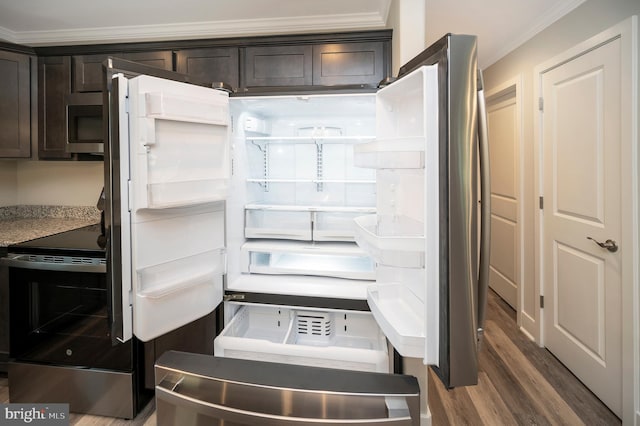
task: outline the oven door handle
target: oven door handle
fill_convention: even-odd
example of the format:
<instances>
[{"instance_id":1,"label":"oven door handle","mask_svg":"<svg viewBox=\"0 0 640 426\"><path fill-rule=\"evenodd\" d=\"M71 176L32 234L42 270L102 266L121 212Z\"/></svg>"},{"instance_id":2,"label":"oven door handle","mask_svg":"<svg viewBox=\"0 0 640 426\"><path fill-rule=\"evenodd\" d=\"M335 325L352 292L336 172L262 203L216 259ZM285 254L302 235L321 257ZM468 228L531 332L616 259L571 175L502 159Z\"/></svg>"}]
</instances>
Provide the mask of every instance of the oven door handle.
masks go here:
<instances>
[{"instance_id":1,"label":"oven door handle","mask_svg":"<svg viewBox=\"0 0 640 426\"><path fill-rule=\"evenodd\" d=\"M1 263L8 267L27 269L52 271L73 272L98 273L106 273L106 263L101 263L99 259L89 258L91 263L83 263L88 261L83 258L75 264L72 260L80 258L68 258L72 261L62 262L58 262L35 260L29 255L23 254L9 254L7 257L0 259Z\"/></svg>"}]
</instances>

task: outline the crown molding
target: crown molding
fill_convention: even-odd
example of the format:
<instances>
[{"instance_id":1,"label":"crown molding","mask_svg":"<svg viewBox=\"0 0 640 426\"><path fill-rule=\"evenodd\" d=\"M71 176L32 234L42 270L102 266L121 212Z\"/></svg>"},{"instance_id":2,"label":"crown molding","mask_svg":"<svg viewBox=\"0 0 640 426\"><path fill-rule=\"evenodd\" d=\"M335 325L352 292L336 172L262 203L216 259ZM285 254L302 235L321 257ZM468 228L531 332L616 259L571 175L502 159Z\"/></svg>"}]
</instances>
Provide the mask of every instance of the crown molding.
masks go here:
<instances>
[{"instance_id":1,"label":"crown molding","mask_svg":"<svg viewBox=\"0 0 640 426\"><path fill-rule=\"evenodd\" d=\"M243 36L318 32L328 32L348 30L380 29L386 27L386 18L385 9L379 12L351 14L321 15L297 17L233 20L134 26L121 26L45 31L35 31L13 32L0 26L0 38L5 37L9 42L32 46L129 42L230 37Z\"/></svg>"},{"instance_id":2,"label":"crown molding","mask_svg":"<svg viewBox=\"0 0 640 426\"><path fill-rule=\"evenodd\" d=\"M551 25L564 16L572 11L587 0L574 0L572 1L559 3L556 7L550 9L543 15L530 27L528 31L524 32L504 45L500 49L496 49L491 55L487 57L479 64L481 68L485 69L492 65L523 44Z\"/></svg>"},{"instance_id":3,"label":"crown molding","mask_svg":"<svg viewBox=\"0 0 640 426\"><path fill-rule=\"evenodd\" d=\"M14 32L3 27L0 27L0 40L3 40L10 43L18 43L14 40L16 40L16 35Z\"/></svg>"}]
</instances>

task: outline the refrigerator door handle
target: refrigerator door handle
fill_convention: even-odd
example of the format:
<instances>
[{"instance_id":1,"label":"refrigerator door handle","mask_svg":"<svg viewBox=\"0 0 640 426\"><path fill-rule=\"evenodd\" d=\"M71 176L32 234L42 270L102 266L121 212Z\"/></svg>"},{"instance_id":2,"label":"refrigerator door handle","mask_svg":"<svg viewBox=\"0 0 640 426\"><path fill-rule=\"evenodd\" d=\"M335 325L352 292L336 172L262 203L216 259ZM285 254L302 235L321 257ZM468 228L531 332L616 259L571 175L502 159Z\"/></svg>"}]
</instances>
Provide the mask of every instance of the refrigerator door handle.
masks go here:
<instances>
[{"instance_id":1,"label":"refrigerator door handle","mask_svg":"<svg viewBox=\"0 0 640 426\"><path fill-rule=\"evenodd\" d=\"M484 328L489 280L489 270L491 239L491 217L490 160L487 116L482 71L478 68L478 137L480 156L480 186L481 208L480 250L478 288L478 306L477 331L478 343L481 343Z\"/></svg>"},{"instance_id":2,"label":"refrigerator door handle","mask_svg":"<svg viewBox=\"0 0 640 426\"><path fill-rule=\"evenodd\" d=\"M228 421L234 424L259 424L265 426L293 425L298 426L315 426L360 425L379 424L387 426L399 426L412 425L411 417L405 417L366 419L331 419L315 417L304 418L300 417L293 417L269 414L229 407L205 401L179 393L180 379L176 384L171 381L163 381L156 385L156 399L170 405L183 408L193 413L197 413L212 419ZM173 424L168 415L158 419L158 425Z\"/></svg>"}]
</instances>

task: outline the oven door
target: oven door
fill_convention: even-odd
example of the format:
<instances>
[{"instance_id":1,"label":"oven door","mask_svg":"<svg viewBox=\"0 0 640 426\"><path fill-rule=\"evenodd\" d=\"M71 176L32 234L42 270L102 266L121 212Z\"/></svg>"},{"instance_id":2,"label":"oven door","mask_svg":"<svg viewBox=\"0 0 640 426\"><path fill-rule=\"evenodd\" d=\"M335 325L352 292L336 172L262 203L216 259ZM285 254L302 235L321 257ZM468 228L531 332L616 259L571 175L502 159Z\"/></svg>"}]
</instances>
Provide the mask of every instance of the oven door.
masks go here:
<instances>
[{"instance_id":1,"label":"oven door","mask_svg":"<svg viewBox=\"0 0 640 426\"><path fill-rule=\"evenodd\" d=\"M107 306L106 269L103 259L85 258L80 259L63 256L10 255L2 261L9 268L10 304L10 357L16 361L68 366L100 368L123 371L132 371L133 362L130 342L112 347Z\"/></svg>"}]
</instances>

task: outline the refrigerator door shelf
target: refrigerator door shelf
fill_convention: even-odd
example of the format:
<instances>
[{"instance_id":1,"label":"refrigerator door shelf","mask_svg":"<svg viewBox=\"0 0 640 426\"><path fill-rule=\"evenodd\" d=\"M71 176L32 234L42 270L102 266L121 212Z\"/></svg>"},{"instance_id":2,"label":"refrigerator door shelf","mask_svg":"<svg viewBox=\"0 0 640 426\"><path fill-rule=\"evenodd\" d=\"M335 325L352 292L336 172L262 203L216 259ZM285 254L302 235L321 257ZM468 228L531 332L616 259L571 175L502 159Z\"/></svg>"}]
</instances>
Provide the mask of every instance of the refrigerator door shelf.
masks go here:
<instances>
[{"instance_id":1,"label":"refrigerator door shelf","mask_svg":"<svg viewBox=\"0 0 640 426\"><path fill-rule=\"evenodd\" d=\"M415 137L411 138L404 138L381 140L354 146L354 162L355 166L367 168L382 169L424 168L425 163L424 159L425 143L425 138L421 137Z\"/></svg>"},{"instance_id":2,"label":"refrigerator door shelf","mask_svg":"<svg viewBox=\"0 0 640 426\"><path fill-rule=\"evenodd\" d=\"M425 264L424 252L425 248L424 237L416 227L414 221L406 220L412 225L400 226L397 227L398 235L382 236L378 234L378 215L367 215L355 218L355 239L358 245L368 253L380 264L408 268L423 268ZM413 230L413 235L407 232Z\"/></svg>"},{"instance_id":3,"label":"refrigerator door shelf","mask_svg":"<svg viewBox=\"0 0 640 426\"><path fill-rule=\"evenodd\" d=\"M438 365L438 350L437 317L435 322L425 316L426 309L424 303L404 285L398 284L386 284L382 285L373 285L368 288L367 302L377 323L394 348L403 356L423 359L425 364Z\"/></svg>"},{"instance_id":4,"label":"refrigerator door shelf","mask_svg":"<svg viewBox=\"0 0 640 426\"><path fill-rule=\"evenodd\" d=\"M144 268L138 270L138 297L159 300L177 293L183 293L194 287L202 285L208 285L214 282L216 276L222 276L226 271L226 256L225 249L217 249L195 255L186 257Z\"/></svg>"},{"instance_id":5,"label":"refrigerator door shelf","mask_svg":"<svg viewBox=\"0 0 640 426\"><path fill-rule=\"evenodd\" d=\"M214 355L218 356L262 361L283 362L292 364L376 372L389 372L389 364L386 340L370 313L366 312L309 310L304 309L276 307L252 304L240 306L233 318L214 342Z\"/></svg>"},{"instance_id":6,"label":"refrigerator door shelf","mask_svg":"<svg viewBox=\"0 0 640 426\"><path fill-rule=\"evenodd\" d=\"M143 113L145 117L166 120L200 123L227 126L229 122L229 113L228 102L212 102L208 100L198 99L162 92L149 92L144 94L146 110Z\"/></svg>"},{"instance_id":7,"label":"refrigerator door shelf","mask_svg":"<svg viewBox=\"0 0 640 426\"><path fill-rule=\"evenodd\" d=\"M131 210L173 208L220 201L226 199L230 175L229 119L228 94L217 91L142 75L129 81L130 172L130 180L132 187Z\"/></svg>"},{"instance_id":8,"label":"refrigerator door shelf","mask_svg":"<svg viewBox=\"0 0 640 426\"><path fill-rule=\"evenodd\" d=\"M375 280L375 264L371 258L354 243L311 243L273 240L265 240L263 241L250 241L244 244L241 249L241 273L314 275L361 280Z\"/></svg>"}]
</instances>

